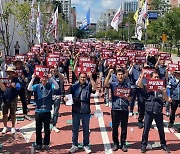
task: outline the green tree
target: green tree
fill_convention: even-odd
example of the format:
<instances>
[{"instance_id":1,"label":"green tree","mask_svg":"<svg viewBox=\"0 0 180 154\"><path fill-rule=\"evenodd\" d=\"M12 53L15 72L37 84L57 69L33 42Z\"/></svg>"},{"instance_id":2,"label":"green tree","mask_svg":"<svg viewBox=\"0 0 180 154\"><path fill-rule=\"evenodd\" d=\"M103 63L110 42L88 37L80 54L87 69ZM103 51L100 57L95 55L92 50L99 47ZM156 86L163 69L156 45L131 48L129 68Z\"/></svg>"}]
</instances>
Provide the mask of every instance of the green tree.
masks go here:
<instances>
[{"instance_id":1,"label":"green tree","mask_svg":"<svg viewBox=\"0 0 180 154\"><path fill-rule=\"evenodd\" d=\"M14 15L14 13L15 1L13 0L8 2L5 1L3 8L3 15L2 13L0 17L1 23L1 30L0 32L2 36L2 41L4 48L5 53L8 55L10 55L10 47L13 41L15 30L17 26L16 23L16 21L13 15Z\"/></svg>"}]
</instances>

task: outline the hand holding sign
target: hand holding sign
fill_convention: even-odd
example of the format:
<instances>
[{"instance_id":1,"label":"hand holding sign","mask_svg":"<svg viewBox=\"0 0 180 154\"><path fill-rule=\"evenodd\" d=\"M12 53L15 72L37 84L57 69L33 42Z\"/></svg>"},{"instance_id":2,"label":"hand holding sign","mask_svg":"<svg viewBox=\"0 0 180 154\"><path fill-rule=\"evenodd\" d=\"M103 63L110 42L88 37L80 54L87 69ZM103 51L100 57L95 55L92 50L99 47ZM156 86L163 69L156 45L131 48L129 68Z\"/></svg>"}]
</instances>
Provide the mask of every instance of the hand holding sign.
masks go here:
<instances>
[{"instance_id":1,"label":"hand holding sign","mask_svg":"<svg viewBox=\"0 0 180 154\"><path fill-rule=\"evenodd\" d=\"M147 91L159 91L159 90L163 92L164 90L165 92L165 85L164 80L154 79L150 79L148 80L147 81Z\"/></svg>"},{"instance_id":2,"label":"hand holding sign","mask_svg":"<svg viewBox=\"0 0 180 154\"><path fill-rule=\"evenodd\" d=\"M44 77L47 78L50 70L48 67L42 66L36 66L35 69L35 73L37 77L42 78Z\"/></svg>"}]
</instances>

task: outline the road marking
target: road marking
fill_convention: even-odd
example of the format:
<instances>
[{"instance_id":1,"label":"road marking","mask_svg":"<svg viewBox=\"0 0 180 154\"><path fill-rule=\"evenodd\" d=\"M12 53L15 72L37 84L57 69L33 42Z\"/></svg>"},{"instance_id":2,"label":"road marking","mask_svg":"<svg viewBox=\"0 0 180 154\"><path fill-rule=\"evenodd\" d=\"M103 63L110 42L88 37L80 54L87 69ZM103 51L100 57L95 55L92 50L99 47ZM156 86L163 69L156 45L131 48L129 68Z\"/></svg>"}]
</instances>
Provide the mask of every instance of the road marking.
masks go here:
<instances>
[{"instance_id":1,"label":"road marking","mask_svg":"<svg viewBox=\"0 0 180 154\"><path fill-rule=\"evenodd\" d=\"M100 125L101 134L104 146L105 152L105 154L112 154L112 151L110 143L106 129L104 122L103 116L99 117L98 116L99 127ZM99 99L98 101L97 94L99 93L97 93L92 96L94 96L94 100L96 109L97 111L99 109L101 112L101 108L99 104L98 105Z\"/></svg>"},{"instance_id":2,"label":"road marking","mask_svg":"<svg viewBox=\"0 0 180 154\"><path fill-rule=\"evenodd\" d=\"M166 133L170 133L174 134L180 141L180 133L176 133L176 131L175 130L171 128L167 128L168 126L168 121L164 120L163 120L164 124L166 127L164 127L164 132ZM157 129L155 121L153 119L152 125L153 125L155 129Z\"/></svg>"},{"instance_id":3,"label":"road marking","mask_svg":"<svg viewBox=\"0 0 180 154\"><path fill-rule=\"evenodd\" d=\"M22 135L26 141L28 144L32 136L35 131L35 121L33 121L33 122L24 126L19 129Z\"/></svg>"}]
</instances>

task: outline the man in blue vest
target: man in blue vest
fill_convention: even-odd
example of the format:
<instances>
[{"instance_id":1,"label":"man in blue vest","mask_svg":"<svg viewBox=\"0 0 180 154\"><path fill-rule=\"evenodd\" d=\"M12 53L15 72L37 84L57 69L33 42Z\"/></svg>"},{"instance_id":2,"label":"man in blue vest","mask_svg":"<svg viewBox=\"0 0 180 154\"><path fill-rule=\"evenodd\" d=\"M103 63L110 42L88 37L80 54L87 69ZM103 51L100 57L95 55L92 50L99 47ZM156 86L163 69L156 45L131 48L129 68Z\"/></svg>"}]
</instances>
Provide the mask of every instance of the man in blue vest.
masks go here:
<instances>
[{"instance_id":1,"label":"man in blue vest","mask_svg":"<svg viewBox=\"0 0 180 154\"><path fill-rule=\"evenodd\" d=\"M143 85L144 71L140 76L137 82L137 86L141 87L139 88L144 88L145 92L146 92L145 109L144 129L143 132L142 136L141 149L141 153L146 153L146 149L148 140L149 131L151 127L153 119L155 120L158 130L160 138L161 149L162 149L167 152L170 152L168 148L167 147L166 143L164 130L163 115L162 111L163 107L163 96L166 101L168 99L166 91L166 88L163 88L158 91L147 91L145 85ZM157 72L153 72L150 74L150 78L153 79L159 79L159 76Z\"/></svg>"},{"instance_id":2,"label":"man in blue vest","mask_svg":"<svg viewBox=\"0 0 180 154\"><path fill-rule=\"evenodd\" d=\"M96 84L94 81L92 77L92 73L90 71L88 74L84 73L80 73L78 77L78 79L79 81L74 84L68 89L67 94L72 94L73 101L72 110L72 122L73 120L72 127L73 125L72 132L72 146L69 151L71 153L73 153L77 151L78 149L78 135L80 123L80 120L82 120L83 132L83 143L84 149L86 153L91 153L91 150L89 146L89 131L90 113L91 113L90 106L90 97L91 93L95 92L97 87L96 88ZM90 82L89 83L87 79L89 77ZM67 101L67 99L65 96L64 100Z\"/></svg>"},{"instance_id":3,"label":"man in blue vest","mask_svg":"<svg viewBox=\"0 0 180 154\"><path fill-rule=\"evenodd\" d=\"M130 81L126 76L125 70L122 68L118 69L117 68L116 73L117 81L113 82L110 81L110 77L111 77L114 71L113 69L110 69L108 74L105 80L105 86L111 88L112 104L111 114L112 120L112 129L113 127L112 136L114 144L113 147L113 151L117 151L119 148L118 131L120 121L121 123L121 145L120 149L121 148L123 152L127 152L126 140L127 136L127 132L128 116L129 112L128 110L129 102L131 99L130 94L128 97L124 97L117 94L117 89L121 89L125 88L129 89L131 88L131 84Z\"/></svg>"},{"instance_id":4,"label":"man in blue vest","mask_svg":"<svg viewBox=\"0 0 180 154\"><path fill-rule=\"evenodd\" d=\"M168 94L168 99L171 104L170 122L169 122L168 126L170 129L173 125L175 120L175 114L179 104L180 104L180 71L175 71L169 81L167 86L168 90L167 88Z\"/></svg>"}]
</instances>

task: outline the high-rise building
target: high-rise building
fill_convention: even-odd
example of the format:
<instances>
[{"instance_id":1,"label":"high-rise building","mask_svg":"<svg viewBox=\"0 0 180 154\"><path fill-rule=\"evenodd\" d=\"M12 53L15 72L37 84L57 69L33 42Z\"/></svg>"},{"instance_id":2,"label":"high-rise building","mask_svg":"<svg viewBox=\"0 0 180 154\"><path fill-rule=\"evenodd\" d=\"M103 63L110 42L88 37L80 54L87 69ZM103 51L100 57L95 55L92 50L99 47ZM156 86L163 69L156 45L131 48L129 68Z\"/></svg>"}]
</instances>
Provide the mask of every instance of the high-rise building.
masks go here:
<instances>
[{"instance_id":1,"label":"high-rise building","mask_svg":"<svg viewBox=\"0 0 180 154\"><path fill-rule=\"evenodd\" d=\"M70 17L70 24L71 28L74 28L75 30L76 26L76 8L74 7L71 8Z\"/></svg>"},{"instance_id":2,"label":"high-rise building","mask_svg":"<svg viewBox=\"0 0 180 154\"><path fill-rule=\"evenodd\" d=\"M123 8L125 13L131 12L135 12L137 9L138 5L138 1L136 0L137 1L128 2L124 2L123 4Z\"/></svg>"},{"instance_id":3,"label":"high-rise building","mask_svg":"<svg viewBox=\"0 0 180 154\"><path fill-rule=\"evenodd\" d=\"M116 10L114 9L107 9L106 12L101 14L100 20L98 20L97 25L97 29L96 30L97 32L105 30L111 29L111 22L116 12Z\"/></svg>"},{"instance_id":4,"label":"high-rise building","mask_svg":"<svg viewBox=\"0 0 180 154\"><path fill-rule=\"evenodd\" d=\"M62 6L62 12L64 13L65 17L65 21L70 22L71 6L71 0L57 0L61 2Z\"/></svg>"}]
</instances>

